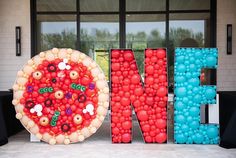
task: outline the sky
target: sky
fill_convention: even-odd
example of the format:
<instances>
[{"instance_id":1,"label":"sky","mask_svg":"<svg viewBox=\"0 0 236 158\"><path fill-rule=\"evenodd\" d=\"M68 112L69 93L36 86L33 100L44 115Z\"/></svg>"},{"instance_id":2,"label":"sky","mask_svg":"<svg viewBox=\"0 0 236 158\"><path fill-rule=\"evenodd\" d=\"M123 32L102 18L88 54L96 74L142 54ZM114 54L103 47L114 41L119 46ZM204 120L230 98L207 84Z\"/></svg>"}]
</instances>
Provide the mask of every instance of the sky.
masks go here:
<instances>
[{"instance_id":1,"label":"sky","mask_svg":"<svg viewBox=\"0 0 236 158\"><path fill-rule=\"evenodd\" d=\"M129 22L127 23L126 24L126 32L129 33L134 33L144 31L148 34L154 29L158 29L162 36L164 36L165 32L165 22ZM58 33L65 29L68 30L72 30L76 32L76 22L42 22L41 29L43 34L44 33ZM202 32L204 35L204 20L190 20L192 21L185 20L179 21L181 20L178 20L174 21L170 21L170 24L169 24L171 28L177 28L179 27L192 30L194 33L198 32ZM93 30L98 29L106 29L110 31L111 33L115 33L119 31L119 24L117 23L108 23L88 22L85 22L81 23L81 28L85 28L88 30L89 34L93 34Z\"/></svg>"}]
</instances>

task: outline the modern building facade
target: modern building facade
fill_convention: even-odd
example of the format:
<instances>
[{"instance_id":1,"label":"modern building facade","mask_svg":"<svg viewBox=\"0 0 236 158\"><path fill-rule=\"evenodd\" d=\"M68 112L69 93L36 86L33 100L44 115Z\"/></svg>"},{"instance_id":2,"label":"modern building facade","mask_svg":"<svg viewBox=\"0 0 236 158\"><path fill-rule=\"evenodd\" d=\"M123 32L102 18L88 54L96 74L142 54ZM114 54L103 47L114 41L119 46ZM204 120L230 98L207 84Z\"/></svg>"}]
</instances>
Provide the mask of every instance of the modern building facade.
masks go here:
<instances>
[{"instance_id":1,"label":"modern building facade","mask_svg":"<svg viewBox=\"0 0 236 158\"><path fill-rule=\"evenodd\" d=\"M135 53L141 74L143 70L143 49L150 47L166 47L168 51L169 75L169 82L173 82L173 59L175 47L215 47L219 48L219 66L216 72L212 71L209 77L212 83L217 83L218 91L236 91L236 58L235 51L236 47L235 42L236 33L233 29L236 22L235 0L149 0L66 0L9 0L11 1L0 0L0 46L1 50L0 67L0 90L5 91L12 87L16 73L28 59L42 51L50 49L54 47L68 47L79 50L93 57L100 65L108 76L108 62L109 50L112 48L132 48ZM21 26L21 46L22 51L21 56L16 56L15 27ZM227 56L227 24L232 24L233 28L232 41L232 54Z\"/></svg>"}]
</instances>

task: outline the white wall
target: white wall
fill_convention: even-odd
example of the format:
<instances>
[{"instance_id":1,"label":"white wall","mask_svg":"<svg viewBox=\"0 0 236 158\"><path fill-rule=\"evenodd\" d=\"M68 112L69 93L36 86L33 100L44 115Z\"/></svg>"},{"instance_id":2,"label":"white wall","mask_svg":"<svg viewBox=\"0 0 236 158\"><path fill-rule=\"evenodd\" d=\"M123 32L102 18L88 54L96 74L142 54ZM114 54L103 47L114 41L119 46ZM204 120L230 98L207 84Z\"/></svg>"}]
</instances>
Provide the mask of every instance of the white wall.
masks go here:
<instances>
[{"instance_id":1,"label":"white wall","mask_svg":"<svg viewBox=\"0 0 236 158\"><path fill-rule=\"evenodd\" d=\"M13 84L16 77L17 72L30 57L30 0L0 0L0 91L2 90L6 90L12 87ZM21 26L22 32L22 56L17 57L15 54L15 26Z\"/></svg>"},{"instance_id":2,"label":"white wall","mask_svg":"<svg viewBox=\"0 0 236 158\"><path fill-rule=\"evenodd\" d=\"M236 91L236 0L218 0L217 3L217 46L219 49L219 66L217 72L217 79L218 91ZM232 55L226 55L226 25L228 24L232 24L233 26L233 43L232 47L233 50Z\"/></svg>"}]
</instances>

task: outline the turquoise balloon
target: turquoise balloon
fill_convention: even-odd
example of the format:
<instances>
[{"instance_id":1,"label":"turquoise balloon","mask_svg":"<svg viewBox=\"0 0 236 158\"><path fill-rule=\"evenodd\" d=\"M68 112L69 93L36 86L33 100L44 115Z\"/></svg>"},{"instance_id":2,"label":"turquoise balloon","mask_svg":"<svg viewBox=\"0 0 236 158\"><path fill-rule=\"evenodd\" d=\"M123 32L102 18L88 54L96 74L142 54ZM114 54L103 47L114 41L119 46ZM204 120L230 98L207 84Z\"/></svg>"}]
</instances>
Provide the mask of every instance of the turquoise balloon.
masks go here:
<instances>
[{"instance_id":1,"label":"turquoise balloon","mask_svg":"<svg viewBox=\"0 0 236 158\"><path fill-rule=\"evenodd\" d=\"M187 77L185 78L189 78L188 79L192 77L191 73L189 72L187 72L185 76Z\"/></svg>"},{"instance_id":2,"label":"turquoise balloon","mask_svg":"<svg viewBox=\"0 0 236 158\"><path fill-rule=\"evenodd\" d=\"M197 70L197 66L196 68L195 64L191 64L189 65L189 69L191 72L195 72Z\"/></svg>"},{"instance_id":3,"label":"turquoise balloon","mask_svg":"<svg viewBox=\"0 0 236 158\"><path fill-rule=\"evenodd\" d=\"M190 144L194 143L193 142L192 138L190 137L188 137L187 143Z\"/></svg>"},{"instance_id":4,"label":"turquoise balloon","mask_svg":"<svg viewBox=\"0 0 236 158\"><path fill-rule=\"evenodd\" d=\"M194 140L193 138L194 143L198 144L202 144L204 140L204 138L202 134L199 133L195 134Z\"/></svg>"},{"instance_id":5,"label":"turquoise balloon","mask_svg":"<svg viewBox=\"0 0 236 158\"><path fill-rule=\"evenodd\" d=\"M186 70L186 68L184 64L179 64L177 67L177 71L181 73L184 73Z\"/></svg>"},{"instance_id":6,"label":"turquoise balloon","mask_svg":"<svg viewBox=\"0 0 236 158\"><path fill-rule=\"evenodd\" d=\"M189 79L189 84L195 87L199 86L200 85L200 81L199 78L193 78Z\"/></svg>"},{"instance_id":7,"label":"turquoise balloon","mask_svg":"<svg viewBox=\"0 0 236 158\"><path fill-rule=\"evenodd\" d=\"M185 117L184 116L179 114L180 115L176 115L175 117L175 121L178 123L184 123L185 121Z\"/></svg>"},{"instance_id":8,"label":"turquoise balloon","mask_svg":"<svg viewBox=\"0 0 236 158\"><path fill-rule=\"evenodd\" d=\"M175 138L176 143L181 143L179 144L186 143L187 139L184 135L185 134L177 134L176 133Z\"/></svg>"},{"instance_id":9,"label":"turquoise balloon","mask_svg":"<svg viewBox=\"0 0 236 158\"><path fill-rule=\"evenodd\" d=\"M183 132L188 132L189 130L189 129L188 125L184 124L183 124L181 128Z\"/></svg>"},{"instance_id":10,"label":"turquoise balloon","mask_svg":"<svg viewBox=\"0 0 236 158\"><path fill-rule=\"evenodd\" d=\"M178 87L178 89L177 87L175 92L176 96L181 97L187 96L186 95L187 91L185 87Z\"/></svg>"},{"instance_id":11,"label":"turquoise balloon","mask_svg":"<svg viewBox=\"0 0 236 158\"><path fill-rule=\"evenodd\" d=\"M179 111L182 111L185 107L184 103L180 101L176 101L175 104L175 109Z\"/></svg>"},{"instance_id":12,"label":"turquoise balloon","mask_svg":"<svg viewBox=\"0 0 236 158\"><path fill-rule=\"evenodd\" d=\"M182 102L183 100L183 103L187 104L189 100L188 97L183 97Z\"/></svg>"},{"instance_id":13,"label":"turquoise balloon","mask_svg":"<svg viewBox=\"0 0 236 158\"><path fill-rule=\"evenodd\" d=\"M187 122L190 123L191 123L193 119L192 116L187 116Z\"/></svg>"},{"instance_id":14,"label":"turquoise balloon","mask_svg":"<svg viewBox=\"0 0 236 158\"><path fill-rule=\"evenodd\" d=\"M197 117L195 116L199 116L200 112L200 108L198 107L191 107L189 111L190 116Z\"/></svg>"},{"instance_id":15,"label":"turquoise balloon","mask_svg":"<svg viewBox=\"0 0 236 158\"><path fill-rule=\"evenodd\" d=\"M197 103L201 103L201 95L197 94L196 94L193 99L194 102Z\"/></svg>"},{"instance_id":16,"label":"turquoise balloon","mask_svg":"<svg viewBox=\"0 0 236 158\"><path fill-rule=\"evenodd\" d=\"M176 76L175 79L176 84L177 83L181 83L185 82L185 77L183 76Z\"/></svg>"},{"instance_id":17,"label":"turquoise balloon","mask_svg":"<svg viewBox=\"0 0 236 158\"><path fill-rule=\"evenodd\" d=\"M208 87L207 89L206 87L205 94L206 98L210 100L210 99L214 99L216 95L216 90L214 88L210 87Z\"/></svg>"},{"instance_id":18,"label":"turquoise balloon","mask_svg":"<svg viewBox=\"0 0 236 158\"><path fill-rule=\"evenodd\" d=\"M215 67L217 63L217 58L214 56L208 56L206 59L206 65L210 67Z\"/></svg>"},{"instance_id":19,"label":"turquoise balloon","mask_svg":"<svg viewBox=\"0 0 236 158\"><path fill-rule=\"evenodd\" d=\"M179 63L184 63L184 56L180 56L176 57L176 62Z\"/></svg>"},{"instance_id":20,"label":"turquoise balloon","mask_svg":"<svg viewBox=\"0 0 236 158\"><path fill-rule=\"evenodd\" d=\"M210 138L216 138L218 135L219 134L218 129L217 127L213 125L209 125L207 128L207 132L206 130L207 134L207 136Z\"/></svg>"},{"instance_id":21,"label":"turquoise balloon","mask_svg":"<svg viewBox=\"0 0 236 158\"><path fill-rule=\"evenodd\" d=\"M199 87L194 87L193 89L193 93L198 94L200 89Z\"/></svg>"},{"instance_id":22,"label":"turquoise balloon","mask_svg":"<svg viewBox=\"0 0 236 158\"><path fill-rule=\"evenodd\" d=\"M196 50L195 54L195 58L198 59L202 58L202 52L200 50Z\"/></svg>"},{"instance_id":23,"label":"turquoise balloon","mask_svg":"<svg viewBox=\"0 0 236 158\"><path fill-rule=\"evenodd\" d=\"M199 128L200 123L197 121L192 121L189 125L193 130L194 128L194 130Z\"/></svg>"}]
</instances>

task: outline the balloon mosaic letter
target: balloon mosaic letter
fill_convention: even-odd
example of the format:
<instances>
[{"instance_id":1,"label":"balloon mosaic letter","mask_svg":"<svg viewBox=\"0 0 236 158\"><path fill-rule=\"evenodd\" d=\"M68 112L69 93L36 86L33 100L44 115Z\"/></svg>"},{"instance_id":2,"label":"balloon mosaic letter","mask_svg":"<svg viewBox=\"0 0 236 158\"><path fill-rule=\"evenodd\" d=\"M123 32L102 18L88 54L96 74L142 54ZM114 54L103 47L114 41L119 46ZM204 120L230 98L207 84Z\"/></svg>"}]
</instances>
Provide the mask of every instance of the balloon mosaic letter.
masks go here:
<instances>
[{"instance_id":1,"label":"balloon mosaic letter","mask_svg":"<svg viewBox=\"0 0 236 158\"><path fill-rule=\"evenodd\" d=\"M131 49L115 49L111 51L111 87L112 91L111 96L111 120L112 142L115 143L130 143L132 139L132 115L131 104L132 104L140 125L142 131L143 137L146 143L162 143L166 142L167 138L167 131L166 129L167 123L166 119L167 115L166 109L168 97L167 82L167 70L166 49L145 49L145 84L143 89L141 80L135 59L134 54Z\"/></svg>"},{"instance_id":2,"label":"balloon mosaic letter","mask_svg":"<svg viewBox=\"0 0 236 158\"><path fill-rule=\"evenodd\" d=\"M218 50L215 48L176 48L175 53L175 62L174 71L175 87L174 91L175 95L174 110L174 138L176 143L183 144L185 143L190 144L219 144L219 126L215 124L200 124L200 106L205 104L214 104L216 101L216 86L200 86L200 74L202 68L217 68L218 54Z\"/></svg>"},{"instance_id":3,"label":"balloon mosaic letter","mask_svg":"<svg viewBox=\"0 0 236 158\"><path fill-rule=\"evenodd\" d=\"M89 57L78 51L70 49L60 49L54 48L54 49L43 52L29 60L22 70L18 71L16 81L13 87L14 93L14 98L12 102L15 106L16 114L16 118L19 119L26 129L40 139L51 144L67 144L82 141L94 133L101 125L106 115L109 104L109 89L104 74L98 65Z\"/></svg>"}]
</instances>

